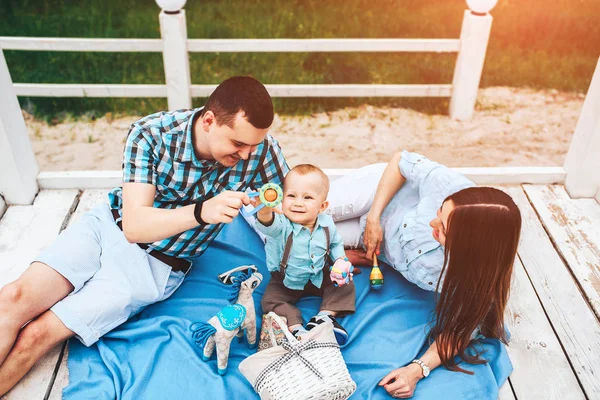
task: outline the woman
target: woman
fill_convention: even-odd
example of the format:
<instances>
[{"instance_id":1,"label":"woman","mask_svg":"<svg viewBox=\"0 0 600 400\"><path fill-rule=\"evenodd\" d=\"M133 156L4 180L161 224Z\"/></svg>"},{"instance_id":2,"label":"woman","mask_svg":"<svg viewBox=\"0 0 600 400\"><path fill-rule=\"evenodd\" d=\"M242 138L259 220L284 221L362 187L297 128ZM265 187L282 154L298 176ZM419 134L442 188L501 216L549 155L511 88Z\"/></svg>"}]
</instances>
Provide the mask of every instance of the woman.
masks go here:
<instances>
[{"instance_id":1,"label":"woman","mask_svg":"<svg viewBox=\"0 0 600 400\"><path fill-rule=\"evenodd\" d=\"M394 156L381 175L382 165L367 166L355 173L332 182L329 200L332 205L329 210L333 216L346 245L367 250L348 250L347 255L354 265L371 265L374 254L398 271L409 281L426 290L437 291L439 294L430 336L434 341L421 359L392 371L379 382L393 398L411 397L418 381L428 375L429 371L442 364L451 370L470 373L458 366L454 359L456 355L468 363L486 363L476 355L468 355L466 350L470 343L481 335L507 342L503 319L520 232L521 222L520 212L510 196L494 188L478 187L459 173L417 154L404 151Z\"/></svg>"}]
</instances>

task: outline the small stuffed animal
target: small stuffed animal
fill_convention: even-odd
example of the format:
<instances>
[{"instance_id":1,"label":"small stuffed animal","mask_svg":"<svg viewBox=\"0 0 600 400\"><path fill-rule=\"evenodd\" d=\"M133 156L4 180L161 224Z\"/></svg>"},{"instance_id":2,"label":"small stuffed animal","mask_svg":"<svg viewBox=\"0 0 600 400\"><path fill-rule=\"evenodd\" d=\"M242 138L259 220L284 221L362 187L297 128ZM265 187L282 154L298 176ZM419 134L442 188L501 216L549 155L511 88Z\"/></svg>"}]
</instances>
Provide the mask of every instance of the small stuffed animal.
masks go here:
<instances>
[{"instance_id":1,"label":"small stuffed animal","mask_svg":"<svg viewBox=\"0 0 600 400\"><path fill-rule=\"evenodd\" d=\"M259 272L250 273L238 272L231 276L232 290L229 300L230 304L221 310L207 322L196 322L190 328L193 340L203 350L202 359L208 362L216 347L218 373L223 376L227 370L228 359L231 341L235 335L241 339L245 332L249 348L255 348L257 340L256 315L252 293L261 282L263 278Z\"/></svg>"}]
</instances>

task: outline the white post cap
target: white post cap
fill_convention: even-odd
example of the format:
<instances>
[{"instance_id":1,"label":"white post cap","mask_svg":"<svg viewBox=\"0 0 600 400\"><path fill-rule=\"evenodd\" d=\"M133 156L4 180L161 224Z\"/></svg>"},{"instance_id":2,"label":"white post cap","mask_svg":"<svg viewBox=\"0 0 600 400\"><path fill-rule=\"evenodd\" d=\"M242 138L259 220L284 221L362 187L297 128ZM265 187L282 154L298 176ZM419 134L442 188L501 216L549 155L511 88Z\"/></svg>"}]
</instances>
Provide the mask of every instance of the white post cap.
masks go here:
<instances>
[{"instance_id":1,"label":"white post cap","mask_svg":"<svg viewBox=\"0 0 600 400\"><path fill-rule=\"evenodd\" d=\"M479 14L486 14L496 5L498 0L466 0L467 5L472 12Z\"/></svg>"},{"instance_id":2,"label":"white post cap","mask_svg":"<svg viewBox=\"0 0 600 400\"><path fill-rule=\"evenodd\" d=\"M155 0L156 2L164 11L169 12L175 13L179 11L185 6L186 2L186 0Z\"/></svg>"}]
</instances>

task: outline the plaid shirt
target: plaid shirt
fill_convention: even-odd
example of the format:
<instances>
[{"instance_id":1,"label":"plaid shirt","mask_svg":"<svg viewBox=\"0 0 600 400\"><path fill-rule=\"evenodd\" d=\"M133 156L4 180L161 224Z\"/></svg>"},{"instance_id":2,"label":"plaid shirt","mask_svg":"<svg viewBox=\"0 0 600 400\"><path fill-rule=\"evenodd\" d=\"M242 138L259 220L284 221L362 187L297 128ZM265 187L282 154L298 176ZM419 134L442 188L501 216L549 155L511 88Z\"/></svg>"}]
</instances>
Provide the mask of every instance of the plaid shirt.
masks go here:
<instances>
[{"instance_id":1,"label":"plaid shirt","mask_svg":"<svg viewBox=\"0 0 600 400\"><path fill-rule=\"evenodd\" d=\"M172 112L161 112L147 116L132 124L125 144L123 168L123 182L149 183L157 187L153 207L172 209L191 204L200 199L208 199L226 190L237 191L256 190L266 183L271 182L281 184L284 176L289 170L277 141L268 135L247 160L238 162L234 167L225 167L215 161L199 160L195 154L192 142L192 123L195 115L199 115L203 108L190 110L179 110ZM197 227L160 241L149 244L151 248L176 257L190 257L202 253L222 229L223 224L202 224ZM122 211L122 187L116 187L109 194L110 208Z\"/></svg>"}]
</instances>

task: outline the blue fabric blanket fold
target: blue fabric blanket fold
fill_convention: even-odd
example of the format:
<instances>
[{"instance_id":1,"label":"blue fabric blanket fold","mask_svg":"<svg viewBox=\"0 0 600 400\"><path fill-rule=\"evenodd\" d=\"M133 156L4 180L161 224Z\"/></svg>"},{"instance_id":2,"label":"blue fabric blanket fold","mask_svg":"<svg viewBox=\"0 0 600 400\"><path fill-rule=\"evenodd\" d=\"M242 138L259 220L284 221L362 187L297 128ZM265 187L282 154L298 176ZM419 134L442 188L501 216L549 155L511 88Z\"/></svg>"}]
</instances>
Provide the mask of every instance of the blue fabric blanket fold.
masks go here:
<instances>
[{"instance_id":1,"label":"blue fabric blanket fold","mask_svg":"<svg viewBox=\"0 0 600 400\"><path fill-rule=\"evenodd\" d=\"M104 337L94 346L87 348L75 339L69 342L69 385L63 391L64 399L211 399L209 400L259 398L237 368L240 362L255 351L248 348L246 342L239 343L234 339L230 353L228 373L223 377L218 375L215 356L208 362L201 361L201 350L193 342L189 328L195 321L206 321L226 305L230 288L217 279L218 274L239 265L255 264L266 278L254 293L256 308L260 314L260 300L268 280L263 243L243 219L237 218L223 230L206 252L194 261L194 267L180 288L166 301L152 305ZM384 266L385 286L379 291L369 290L369 268L355 278L357 289L357 313L340 320L350 334L350 341L342 350L352 376L358 387L351 399L390 399L389 394L376 384L390 371L406 364L424 352L427 346L426 335L434 308L434 295L409 283L397 272ZM504 345L494 339L484 339L479 342L489 363L481 365L460 365L474 371L474 375L452 372L442 367L435 369L429 377L420 381L413 398L418 400L451 399L497 399L499 386L503 384L513 369ZM320 298L306 298L298 303L306 321L317 312Z\"/></svg>"}]
</instances>

